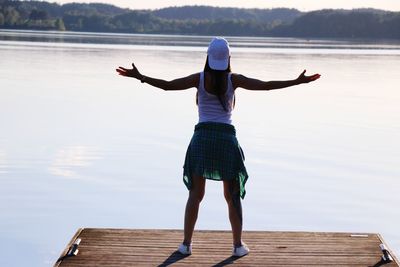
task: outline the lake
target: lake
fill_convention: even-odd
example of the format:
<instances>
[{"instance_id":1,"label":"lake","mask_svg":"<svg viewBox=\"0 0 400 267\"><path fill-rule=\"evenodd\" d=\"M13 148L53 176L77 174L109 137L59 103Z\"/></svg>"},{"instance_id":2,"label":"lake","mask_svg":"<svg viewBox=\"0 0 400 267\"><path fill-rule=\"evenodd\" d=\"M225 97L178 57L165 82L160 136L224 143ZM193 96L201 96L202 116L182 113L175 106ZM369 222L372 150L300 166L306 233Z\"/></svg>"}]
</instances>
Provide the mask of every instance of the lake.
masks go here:
<instances>
[{"instance_id":1,"label":"lake","mask_svg":"<svg viewBox=\"0 0 400 267\"><path fill-rule=\"evenodd\" d=\"M114 69L119 66L129 67L133 61L144 75L168 79L187 75L203 70L209 37L20 31L0 31L0 234L1 266L48 266L53 264L76 230L82 227L182 229L187 190L182 181L182 168L185 152L198 119L194 88L178 92L165 92L133 79L118 76ZM233 118L238 138L246 157L246 166L250 176L244 201L244 230L380 232L391 248L399 255L400 190L400 43L339 40L313 40L282 38L231 37L232 58L231 63L233 71L264 80L280 80L295 79L304 68L310 74L319 72L322 76L317 82L274 91L256 92L239 89ZM221 183L207 180L206 194L200 210L197 229L230 229Z\"/></svg>"}]
</instances>

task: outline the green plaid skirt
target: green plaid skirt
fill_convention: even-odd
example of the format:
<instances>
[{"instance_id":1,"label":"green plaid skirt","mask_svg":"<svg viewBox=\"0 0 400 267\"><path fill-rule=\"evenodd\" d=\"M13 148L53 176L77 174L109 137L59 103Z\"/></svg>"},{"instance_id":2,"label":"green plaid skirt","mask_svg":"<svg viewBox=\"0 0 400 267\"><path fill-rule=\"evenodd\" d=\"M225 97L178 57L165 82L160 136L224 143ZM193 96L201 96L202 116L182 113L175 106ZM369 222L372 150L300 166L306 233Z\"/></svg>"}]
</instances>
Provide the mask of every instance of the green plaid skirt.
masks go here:
<instances>
[{"instance_id":1,"label":"green plaid skirt","mask_svg":"<svg viewBox=\"0 0 400 267\"><path fill-rule=\"evenodd\" d=\"M248 176L244 163L244 155L236 137L236 132L233 125L223 123L207 122L196 124L194 133L187 150L185 160L184 167L183 180L189 191L192 186L192 175L201 176L207 179L218 180L235 180L239 182L240 186L240 195L243 200L246 192L245 186Z\"/></svg>"}]
</instances>

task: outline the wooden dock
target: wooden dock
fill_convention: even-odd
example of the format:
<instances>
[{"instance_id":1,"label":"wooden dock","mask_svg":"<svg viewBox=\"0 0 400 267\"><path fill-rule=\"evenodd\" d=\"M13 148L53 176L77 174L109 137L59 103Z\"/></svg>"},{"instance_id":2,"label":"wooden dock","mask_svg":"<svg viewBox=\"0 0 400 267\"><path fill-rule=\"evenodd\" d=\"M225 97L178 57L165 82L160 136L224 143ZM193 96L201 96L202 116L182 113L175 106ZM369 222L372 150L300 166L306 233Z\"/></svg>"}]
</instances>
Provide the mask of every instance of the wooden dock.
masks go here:
<instances>
[{"instance_id":1,"label":"wooden dock","mask_svg":"<svg viewBox=\"0 0 400 267\"><path fill-rule=\"evenodd\" d=\"M361 233L292 232L281 232L247 231L243 232L243 239L248 245L251 251L249 255L239 258L231 256L231 246L232 240L230 231L195 231L193 241L193 253L189 256L183 256L176 252L176 248L182 240L183 233L179 230L140 230L118 229L94 229L87 228L78 230L54 266L192 266L223 266L227 265L242 266L358 266L399 266L399 261L387 247L386 261L381 257L385 254L379 246L384 242L379 234ZM390 263L387 258L393 258Z\"/></svg>"}]
</instances>

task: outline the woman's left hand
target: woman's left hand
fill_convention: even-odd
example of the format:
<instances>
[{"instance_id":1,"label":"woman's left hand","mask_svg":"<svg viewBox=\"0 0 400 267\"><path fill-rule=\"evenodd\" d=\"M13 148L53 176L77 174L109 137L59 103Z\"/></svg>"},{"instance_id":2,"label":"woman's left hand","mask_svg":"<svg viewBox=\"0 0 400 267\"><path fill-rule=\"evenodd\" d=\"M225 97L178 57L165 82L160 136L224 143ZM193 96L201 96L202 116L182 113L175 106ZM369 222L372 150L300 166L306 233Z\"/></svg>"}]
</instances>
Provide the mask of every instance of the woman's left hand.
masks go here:
<instances>
[{"instance_id":1,"label":"woman's left hand","mask_svg":"<svg viewBox=\"0 0 400 267\"><path fill-rule=\"evenodd\" d=\"M132 69L127 69L123 67L119 67L119 68L115 70L117 71L119 75L128 77L132 77L141 80L143 77L142 73L141 75L140 73L134 64L133 62L132 64Z\"/></svg>"},{"instance_id":2,"label":"woman's left hand","mask_svg":"<svg viewBox=\"0 0 400 267\"><path fill-rule=\"evenodd\" d=\"M299 76L296 80L299 84L304 83L308 83L312 81L314 81L320 78L321 76L320 74L316 74L309 76L307 76L305 75L306 71L305 69Z\"/></svg>"}]
</instances>

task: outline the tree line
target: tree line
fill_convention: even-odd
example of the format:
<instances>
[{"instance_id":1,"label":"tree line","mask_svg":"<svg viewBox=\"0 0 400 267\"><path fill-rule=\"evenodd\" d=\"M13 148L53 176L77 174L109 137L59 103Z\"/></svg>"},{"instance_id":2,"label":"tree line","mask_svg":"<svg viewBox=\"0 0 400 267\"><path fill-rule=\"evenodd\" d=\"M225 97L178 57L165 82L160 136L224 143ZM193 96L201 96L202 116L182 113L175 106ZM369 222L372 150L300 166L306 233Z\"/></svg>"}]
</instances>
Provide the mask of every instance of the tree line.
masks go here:
<instances>
[{"instance_id":1,"label":"tree line","mask_svg":"<svg viewBox=\"0 0 400 267\"><path fill-rule=\"evenodd\" d=\"M280 8L274 9L257 9L223 8L204 6L194 6L174 7L155 10L134 10L121 8L106 4L86 4L76 3L60 5L55 3L40 1L10 1L0 0L0 28L7 29L21 29L106 32L168 34L205 35L248 36L299 37L345 38L400 39L400 12L394 12L372 9L340 10L323 10L308 12L301 12L295 9Z\"/></svg>"}]
</instances>

